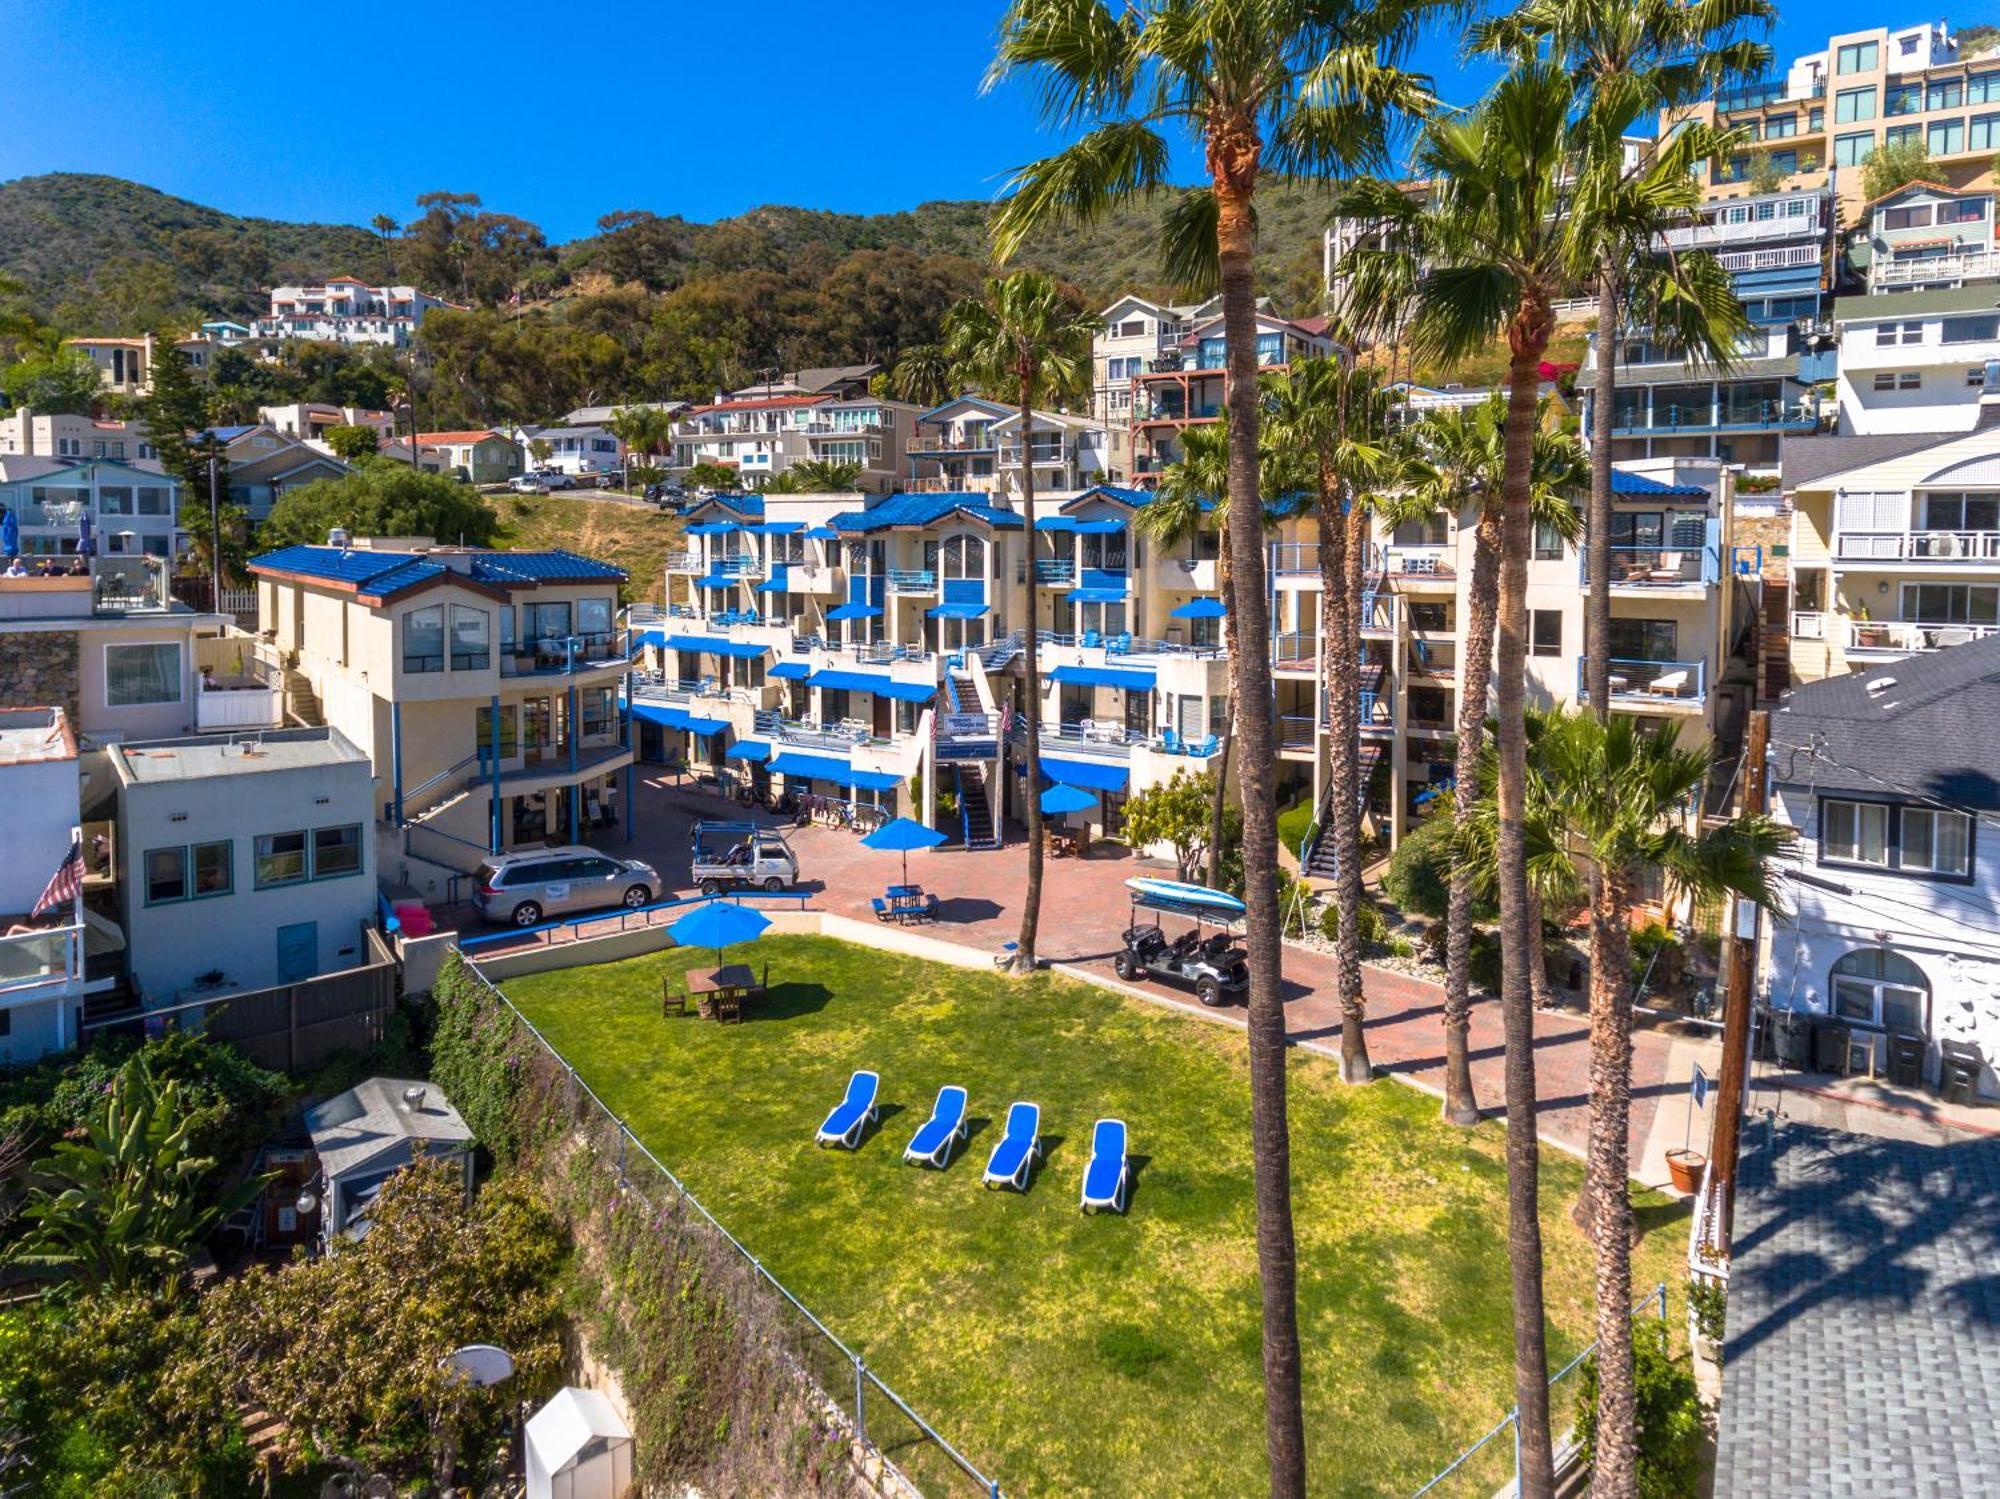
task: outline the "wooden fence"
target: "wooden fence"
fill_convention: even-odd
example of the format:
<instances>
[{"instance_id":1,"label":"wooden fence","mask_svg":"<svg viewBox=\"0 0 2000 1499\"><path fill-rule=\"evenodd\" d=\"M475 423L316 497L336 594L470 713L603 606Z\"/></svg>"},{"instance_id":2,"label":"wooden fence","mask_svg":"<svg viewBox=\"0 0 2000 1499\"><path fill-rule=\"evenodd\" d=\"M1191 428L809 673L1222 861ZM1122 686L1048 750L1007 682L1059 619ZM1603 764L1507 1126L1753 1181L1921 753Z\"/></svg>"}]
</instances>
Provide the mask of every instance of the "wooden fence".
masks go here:
<instances>
[{"instance_id":1,"label":"wooden fence","mask_svg":"<svg viewBox=\"0 0 2000 1499\"><path fill-rule=\"evenodd\" d=\"M382 1039L397 997L397 963L377 932L366 931L370 961L360 966L296 983L103 1017L85 1024L86 1032L121 1026L185 1027L238 1048L262 1066L296 1075L315 1070L338 1056L364 1053Z\"/></svg>"}]
</instances>

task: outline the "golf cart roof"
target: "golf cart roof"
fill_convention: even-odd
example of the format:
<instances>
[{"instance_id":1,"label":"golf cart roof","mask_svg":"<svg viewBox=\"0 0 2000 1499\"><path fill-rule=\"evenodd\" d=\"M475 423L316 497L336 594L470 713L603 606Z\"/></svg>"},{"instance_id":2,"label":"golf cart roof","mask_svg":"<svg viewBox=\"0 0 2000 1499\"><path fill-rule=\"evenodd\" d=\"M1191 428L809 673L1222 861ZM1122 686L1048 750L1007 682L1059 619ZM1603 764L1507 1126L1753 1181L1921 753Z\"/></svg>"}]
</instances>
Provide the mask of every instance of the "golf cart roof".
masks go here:
<instances>
[{"instance_id":1,"label":"golf cart roof","mask_svg":"<svg viewBox=\"0 0 2000 1499\"><path fill-rule=\"evenodd\" d=\"M1146 877L1136 877L1125 880L1135 906L1158 911L1226 922L1241 919L1245 914L1245 904L1237 897L1196 884Z\"/></svg>"}]
</instances>

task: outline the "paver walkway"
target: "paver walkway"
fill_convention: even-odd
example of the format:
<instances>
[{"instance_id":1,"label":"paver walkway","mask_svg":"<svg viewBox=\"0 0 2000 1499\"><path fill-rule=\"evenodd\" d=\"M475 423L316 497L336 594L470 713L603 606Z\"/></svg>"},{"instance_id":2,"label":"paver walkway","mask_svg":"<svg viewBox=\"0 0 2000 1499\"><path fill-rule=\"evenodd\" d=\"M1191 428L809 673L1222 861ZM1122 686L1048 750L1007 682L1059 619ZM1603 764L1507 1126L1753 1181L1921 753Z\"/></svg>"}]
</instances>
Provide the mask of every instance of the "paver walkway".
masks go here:
<instances>
[{"instance_id":1,"label":"paver walkway","mask_svg":"<svg viewBox=\"0 0 2000 1499\"><path fill-rule=\"evenodd\" d=\"M1104 844L1088 858L1047 861L1037 956L1053 963L1087 968L1108 978L1130 912L1124 879L1168 867ZM1018 840L997 851L941 850L910 855L910 878L941 897L940 919L926 934L994 954L1016 938L1025 883L1025 853ZM1369 1054L1376 1066L1437 1092L1443 1084L1442 990L1428 981L1370 966L1365 978ZM639 781L634 841L605 842L607 849L654 864L670 888L688 889L689 826L696 819L770 819L655 773ZM851 831L808 826L786 830L819 908L871 920L870 898L901 878L902 856L867 849ZM1582 1151L1587 1131L1588 1065L1587 1026L1581 1014L1539 1012L1535 1017L1537 1078L1542 1136L1569 1150ZM1671 1061L1676 1038L1644 1028L1635 1034L1631 1136L1636 1174L1651 1184L1665 1184L1656 1162L1664 1135L1678 1146L1688 1070L1684 1059ZM1283 958L1289 1035L1297 1042L1338 1050L1341 1023L1330 956L1287 944ZM1498 1002L1483 998L1472 1005L1470 1041L1476 1097L1490 1115L1502 1110L1504 1049ZM1241 1023L1241 1010L1204 1011L1188 992L1160 983L1131 986L1197 1013ZM1670 1119L1655 1117L1671 1095Z\"/></svg>"}]
</instances>

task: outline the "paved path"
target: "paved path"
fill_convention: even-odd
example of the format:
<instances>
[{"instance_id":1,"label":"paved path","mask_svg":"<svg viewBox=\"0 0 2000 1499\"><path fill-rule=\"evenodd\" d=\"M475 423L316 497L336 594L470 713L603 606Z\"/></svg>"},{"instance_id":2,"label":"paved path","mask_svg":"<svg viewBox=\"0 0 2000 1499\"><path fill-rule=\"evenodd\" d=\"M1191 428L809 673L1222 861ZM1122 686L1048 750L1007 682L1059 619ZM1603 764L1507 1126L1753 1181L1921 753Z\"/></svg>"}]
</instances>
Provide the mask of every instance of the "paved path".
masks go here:
<instances>
[{"instance_id":1,"label":"paved path","mask_svg":"<svg viewBox=\"0 0 2000 1499\"><path fill-rule=\"evenodd\" d=\"M1047 862L1038 956L1112 978L1111 962L1130 914L1124 879L1167 867L1106 844L1087 858ZM940 919L926 934L995 954L1018 935L1026 852L1017 841L1000 851L941 850L910 855L910 878L942 896ZM1365 977L1368 1049L1375 1066L1437 1093L1443 1082L1442 989L1428 981L1370 966ZM1667 1183L1661 1152L1680 1143L1690 1060L1715 1046L1644 1028L1635 1035L1631 1136L1636 1177L1652 1186ZM1588 1028L1580 1013L1538 1013L1534 1020L1541 1135L1551 1143L1580 1154L1587 1136ZM786 830L818 906L870 920L869 898L901 878L902 857L869 850L849 831L809 827ZM608 846L654 863L670 887L688 888L688 828L693 818L747 818L752 814L730 802L676 786L656 774L639 783L636 840ZM1338 1053L1340 1020L1330 956L1287 944L1283 960L1288 1028L1294 1041ZM1476 1096L1489 1115L1502 1111L1504 1050L1498 1001L1482 998L1473 1005L1470 1039ZM1203 1016L1241 1023L1241 1009L1205 1011L1190 994L1162 983L1130 987ZM1718 1070L1712 1054L1702 1058L1711 1076Z\"/></svg>"}]
</instances>

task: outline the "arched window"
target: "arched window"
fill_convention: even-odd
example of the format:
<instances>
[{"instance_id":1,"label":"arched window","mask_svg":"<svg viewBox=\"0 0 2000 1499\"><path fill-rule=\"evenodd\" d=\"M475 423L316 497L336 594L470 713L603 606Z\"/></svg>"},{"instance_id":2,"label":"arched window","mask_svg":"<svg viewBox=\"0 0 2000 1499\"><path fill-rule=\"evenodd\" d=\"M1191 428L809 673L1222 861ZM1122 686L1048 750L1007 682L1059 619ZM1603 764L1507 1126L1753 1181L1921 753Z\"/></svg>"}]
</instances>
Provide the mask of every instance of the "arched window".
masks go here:
<instances>
[{"instance_id":1,"label":"arched window","mask_svg":"<svg viewBox=\"0 0 2000 1499\"><path fill-rule=\"evenodd\" d=\"M1830 978L1834 1012L1838 1018L1857 1024L1890 1031L1928 1034L1926 1022L1930 984L1920 968L1898 952L1872 947L1852 950L1833 965Z\"/></svg>"}]
</instances>

